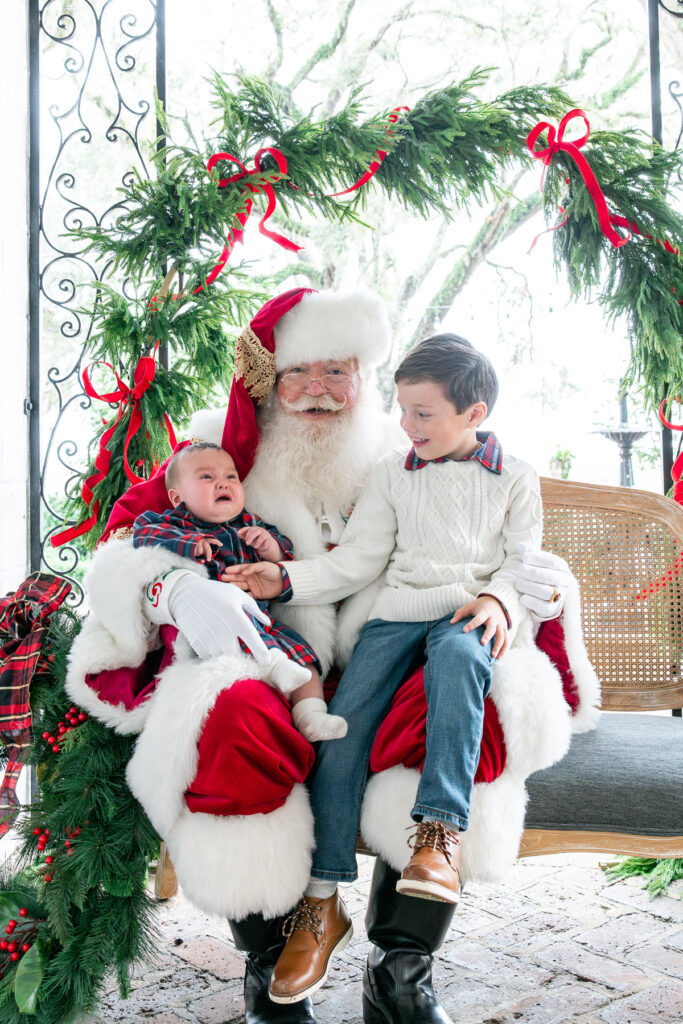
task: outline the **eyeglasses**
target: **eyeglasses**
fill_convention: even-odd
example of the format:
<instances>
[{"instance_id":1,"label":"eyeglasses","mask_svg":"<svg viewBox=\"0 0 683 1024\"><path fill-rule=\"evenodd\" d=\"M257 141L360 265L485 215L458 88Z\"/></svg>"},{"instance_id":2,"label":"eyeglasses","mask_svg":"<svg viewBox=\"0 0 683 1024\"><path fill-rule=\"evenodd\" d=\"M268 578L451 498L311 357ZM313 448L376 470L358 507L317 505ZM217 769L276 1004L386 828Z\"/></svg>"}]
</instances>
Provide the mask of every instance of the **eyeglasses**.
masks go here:
<instances>
[{"instance_id":1,"label":"eyeglasses","mask_svg":"<svg viewBox=\"0 0 683 1024\"><path fill-rule=\"evenodd\" d=\"M357 378L357 372L350 376L337 370L327 372L318 377L314 377L307 373L297 370L293 370L280 375L280 380L292 391L304 392L313 382L318 381L326 392L337 393L344 393Z\"/></svg>"}]
</instances>

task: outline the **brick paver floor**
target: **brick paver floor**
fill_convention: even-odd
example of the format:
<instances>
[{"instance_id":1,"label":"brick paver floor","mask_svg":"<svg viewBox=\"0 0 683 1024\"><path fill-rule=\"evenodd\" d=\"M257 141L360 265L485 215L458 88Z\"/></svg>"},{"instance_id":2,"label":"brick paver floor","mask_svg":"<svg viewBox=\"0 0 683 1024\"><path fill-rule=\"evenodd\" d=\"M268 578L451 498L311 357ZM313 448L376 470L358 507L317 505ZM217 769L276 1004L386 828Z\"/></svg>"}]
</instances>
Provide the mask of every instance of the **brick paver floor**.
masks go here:
<instances>
[{"instance_id":1,"label":"brick paver floor","mask_svg":"<svg viewBox=\"0 0 683 1024\"><path fill-rule=\"evenodd\" d=\"M594 855L583 854L522 860L498 887L472 885L464 895L448 937L435 960L434 979L443 1003L455 1024L671 1024L683 1020L683 882L675 883L668 896L651 900L642 889L642 878L609 884ZM157 962L137 970L131 999L121 1002L113 984L92 1024L230 1024L242 1021L242 955L234 950L227 924L200 913L180 896L159 905L160 956ZM354 923L354 940L336 960L327 983L314 997L318 1024L361 1024L361 974L368 946L362 918L373 864L371 858L361 858L360 880L344 892Z\"/></svg>"}]
</instances>

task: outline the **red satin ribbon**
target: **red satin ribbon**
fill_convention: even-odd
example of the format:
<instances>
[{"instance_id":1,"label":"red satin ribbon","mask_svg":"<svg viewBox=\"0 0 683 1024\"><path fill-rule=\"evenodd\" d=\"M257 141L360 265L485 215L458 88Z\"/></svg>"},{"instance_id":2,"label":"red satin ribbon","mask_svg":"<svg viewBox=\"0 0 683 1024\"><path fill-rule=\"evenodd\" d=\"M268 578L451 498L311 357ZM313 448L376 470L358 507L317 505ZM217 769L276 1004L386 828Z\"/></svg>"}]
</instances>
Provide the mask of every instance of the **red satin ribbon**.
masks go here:
<instances>
[{"instance_id":1,"label":"red satin ribbon","mask_svg":"<svg viewBox=\"0 0 683 1024\"><path fill-rule=\"evenodd\" d=\"M373 160L364 175L356 182L344 190L336 193L329 194L326 196L332 198L348 194L358 189L371 180L383 162L388 152L379 148L377 151L377 159ZM397 123L400 111L405 111L409 112L410 108L406 106L400 106L395 108L387 120L391 123ZM387 141L392 137L394 133L387 123L386 130Z\"/></svg>"},{"instance_id":2,"label":"red satin ribbon","mask_svg":"<svg viewBox=\"0 0 683 1024\"><path fill-rule=\"evenodd\" d=\"M95 460L95 472L84 481L81 494L86 505L92 508L92 515L86 520L51 537L52 547L58 547L91 530L97 522L99 511L99 501L94 498L93 488L108 476L111 462L111 453L107 446L121 419L125 407L132 404L132 410L128 424L124 448L124 469L131 484L141 483L145 478L137 476L130 467L128 456L129 445L140 427L143 417L139 402L155 378L157 343L152 356L140 357L134 371L132 389L121 379L110 363L99 360L84 369L82 374L85 393L92 398L110 403L119 402L116 419L100 438L99 450ZM103 393L97 392L90 381L92 367L99 364L108 367L114 374L117 384L116 390ZM172 447L176 445L175 435L169 417L164 413L164 420Z\"/></svg>"},{"instance_id":3,"label":"red satin ribbon","mask_svg":"<svg viewBox=\"0 0 683 1024\"><path fill-rule=\"evenodd\" d=\"M678 504L683 504L683 482L681 478L683 475L683 450L678 456L674 463L671 473L673 482L673 498ZM681 402L678 397L671 399L664 399L661 403L658 412L660 422L666 427L674 431L683 431L683 425L678 425L674 424L667 419L664 411L668 402L673 401Z\"/></svg>"},{"instance_id":4,"label":"red satin ribbon","mask_svg":"<svg viewBox=\"0 0 683 1024\"><path fill-rule=\"evenodd\" d=\"M636 599L644 599L663 589L673 581L674 576L679 576L683 568L683 554L682 552L663 574L649 583L640 593L636 595ZM678 504L683 504L683 482L681 478L683 474L683 452L681 452L675 461L671 472L673 483L673 498ZM665 409L669 401L681 401L677 398L664 399L659 406L658 415L661 423L673 431L683 431L683 425L674 424L666 418ZM634 230L638 231L634 224Z\"/></svg>"},{"instance_id":5,"label":"red satin ribbon","mask_svg":"<svg viewBox=\"0 0 683 1024\"><path fill-rule=\"evenodd\" d=\"M219 180L219 187L224 187L231 183L244 181L243 189L245 193L254 193L263 192L268 200L267 209L259 223L259 232L289 251L298 252L302 247L276 232L272 231L265 226L278 204L271 183L261 182L255 185L248 180L255 175L261 173L261 159L264 154L270 154L275 160L279 173L275 180L279 180L287 173L287 161L282 152L269 146L258 150L254 158L254 167L251 171L236 157L228 153L217 153L212 155L207 164L207 170L211 173L219 160L237 164L242 170L236 174ZM244 211L236 214L241 227L228 231L228 241L221 254L217 263L207 277L206 284L210 285L222 271L228 261L235 243L242 242L244 230L252 209L252 201L246 194ZM203 289L201 284L192 293L196 294Z\"/></svg>"},{"instance_id":6,"label":"red satin ribbon","mask_svg":"<svg viewBox=\"0 0 683 1024\"><path fill-rule=\"evenodd\" d=\"M272 147L266 147L258 150L254 158L254 167L251 171L236 157L228 153L217 153L212 155L207 164L209 174L220 160L237 164L242 170L236 174L219 180L219 188L240 181L244 181L244 191L251 193L263 192L267 196L268 206L259 224L259 231L285 249L295 252L301 251L302 247L297 245L284 236L265 227L266 223L275 210L278 203L271 183L252 184L248 179L261 172L261 159L264 153L270 154L275 160L279 173L274 181L279 180L287 174L287 160L280 150ZM224 247L217 262L207 277L206 284L210 285L219 275L228 261L235 243L243 241L244 230L252 209L252 201L247 195L244 210L236 215L241 227L231 229L228 233L228 242ZM328 194L329 198L339 197L355 191L370 181L381 165L387 154L387 150L377 149L377 159L372 161L367 171L357 182L340 192ZM398 106L389 116L386 131L387 141L394 134L388 124L397 122L401 110L410 111L408 106ZM192 293L196 294L203 289L203 285L199 285ZM156 299L155 295L149 307L157 310L151 305ZM290 183L292 188L299 189L295 184Z\"/></svg>"},{"instance_id":7,"label":"red satin ribbon","mask_svg":"<svg viewBox=\"0 0 683 1024\"><path fill-rule=\"evenodd\" d=\"M629 241L630 235L623 237L613 229L612 224L628 226L624 219L610 216L604 195L592 169L580 150L587 142L590 132L590 125L584 112L578 108L573 108L562 119L556 132L554 126L547 122L539 122L527 136L527 146L533 157L542 161L544 165L544 174L554 155L561 151L568 153L574 160L594 201L598 215L599 224L604 235L617 248ZM585 135L572 141L564 141L564 134L569 122L576 117L583 119L585 126ZM548 143L546 147L540 150L535 150L535 145L541 134L547 131Z\"/></svg>"}]
</instances>

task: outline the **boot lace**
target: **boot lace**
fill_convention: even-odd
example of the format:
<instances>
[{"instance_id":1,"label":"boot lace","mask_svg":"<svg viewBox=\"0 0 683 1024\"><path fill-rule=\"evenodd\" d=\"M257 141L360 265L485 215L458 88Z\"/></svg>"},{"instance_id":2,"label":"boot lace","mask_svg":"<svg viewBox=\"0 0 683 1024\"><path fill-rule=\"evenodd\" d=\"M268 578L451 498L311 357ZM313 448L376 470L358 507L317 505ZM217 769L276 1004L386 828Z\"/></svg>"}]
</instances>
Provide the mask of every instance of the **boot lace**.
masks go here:
<instances>
[{"instance_id":1,"label":"boot lace","mask_svg":"<svg viewBox=\"0 0 683 1024\"><path fill-rule=\"evenodd\" d=\"M417 824L414 832L408 839L408 846L415 851L423 847L431 847L444 854L449 865L453 868L452 857L454 848L458 846L460 841L458 835L447 828L441 821L428 821Z\"/></svg>"},{"instance_id":2,"label":"boot lace","mask_svg":"<svg viewBox=\"0 0 683 1024\"><path fill-rule=\"evenodd\" d=\"M295 930L308 930L314 933L319 948L323 929L322 922L319 912L321 908L319 904L312 904L302 899L293 912L283 921L282 934L288 940Z\"/></svg>"}]
</instances>

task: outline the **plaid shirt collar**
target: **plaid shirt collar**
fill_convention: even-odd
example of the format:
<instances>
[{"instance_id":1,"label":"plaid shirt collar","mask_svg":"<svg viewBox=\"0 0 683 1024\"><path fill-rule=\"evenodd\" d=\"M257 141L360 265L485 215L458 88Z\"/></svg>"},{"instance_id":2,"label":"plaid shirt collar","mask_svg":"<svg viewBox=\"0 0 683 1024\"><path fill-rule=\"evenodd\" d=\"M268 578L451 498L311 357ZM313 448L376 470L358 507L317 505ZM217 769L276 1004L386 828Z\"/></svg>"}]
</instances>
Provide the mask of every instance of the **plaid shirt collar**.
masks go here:
<instances>
[{"instance_id":1,"label":"plaid shirt collar","mask_svg":"<svg viewBox=\"0 0 683 1024\"><path fill-rule=\"evenodd\" d=\"M424 460L420 458L414 447L409 451L405 464L405 469L410 471L420 469L431 463L440 463L450 461L465 461L476 460L486 469L498 475L502 472L502 449L494 433L490 432L477 432L476 436L481 446L470 454L459 460L450 459L446 456L430 460Z\"/></svg>"}]
</instances>

